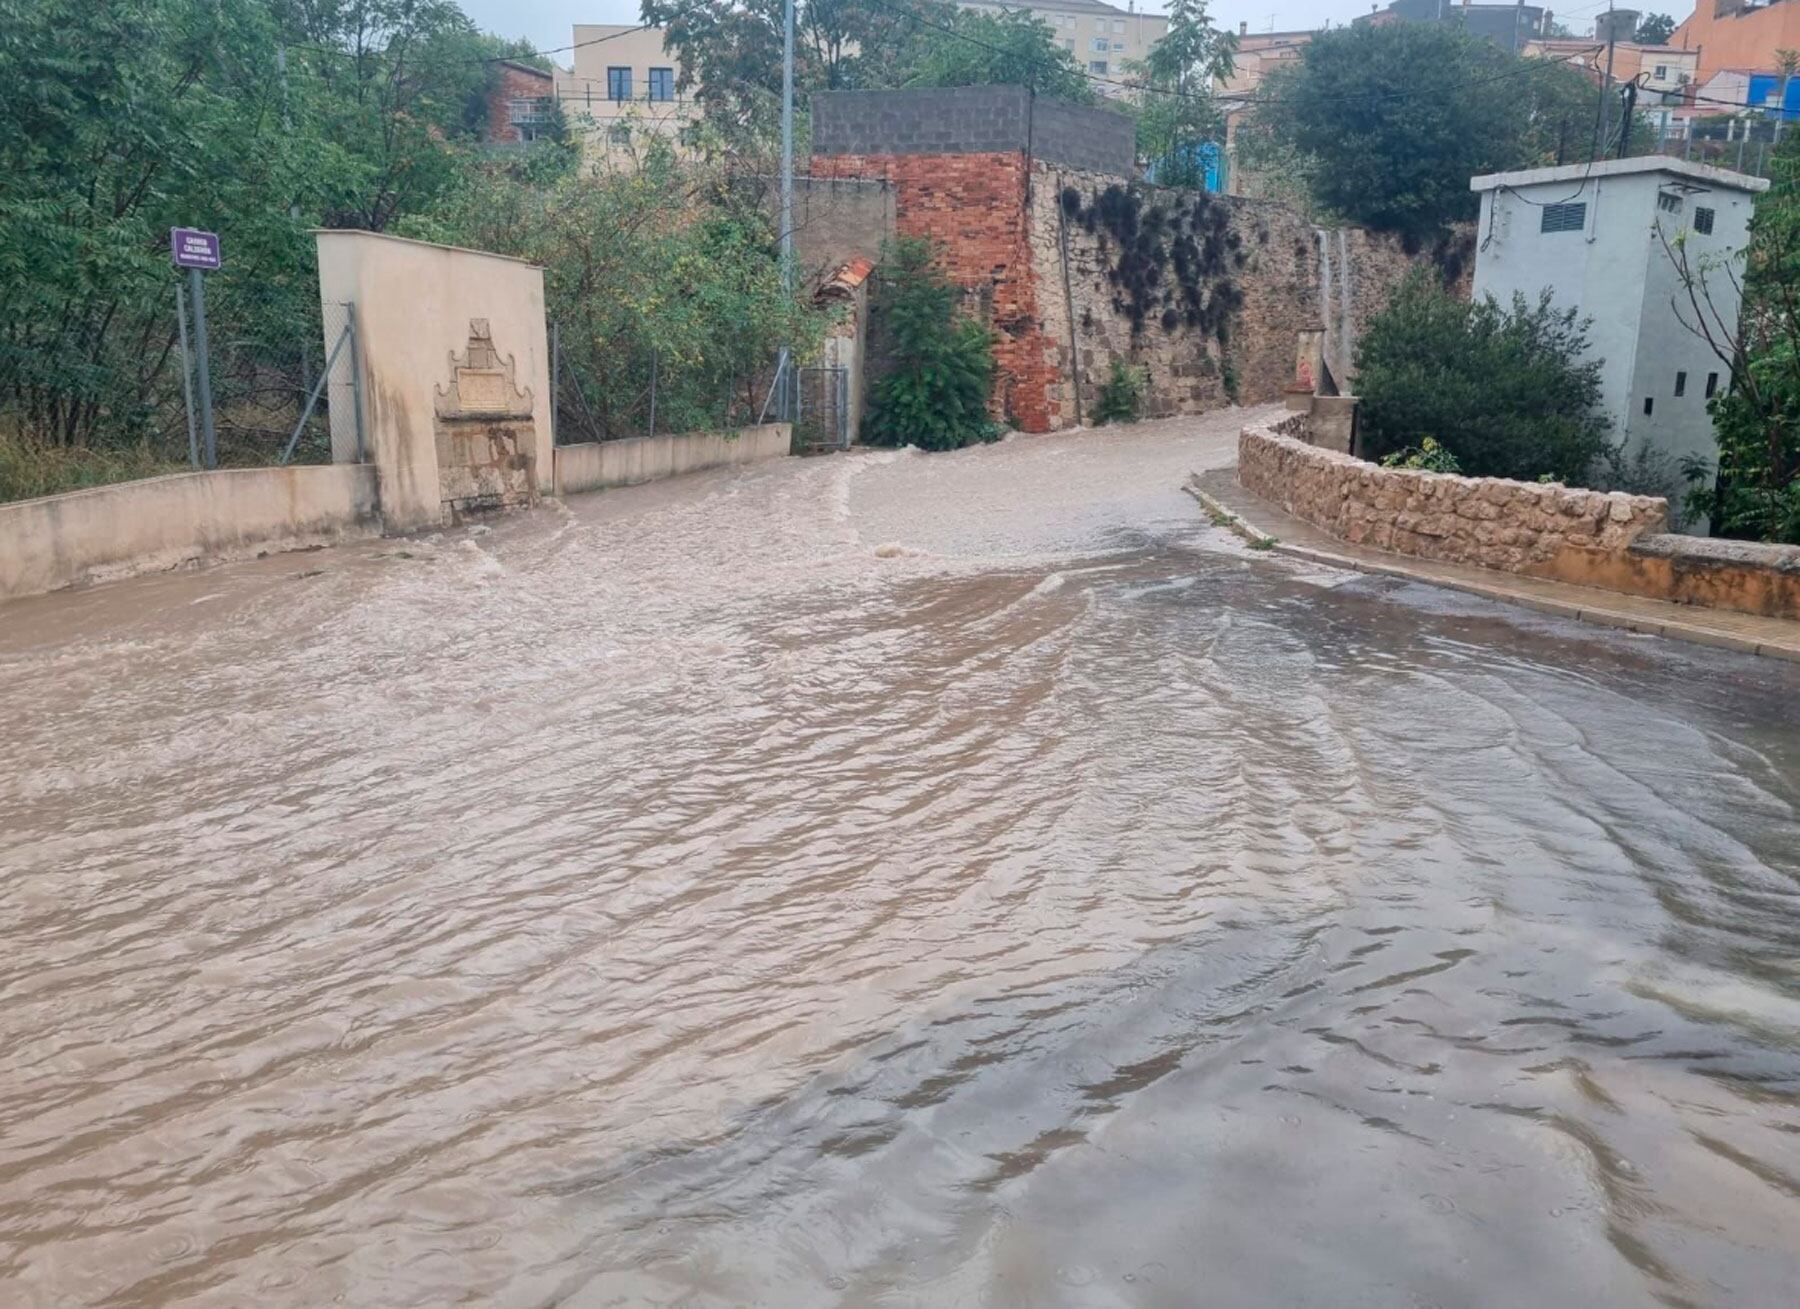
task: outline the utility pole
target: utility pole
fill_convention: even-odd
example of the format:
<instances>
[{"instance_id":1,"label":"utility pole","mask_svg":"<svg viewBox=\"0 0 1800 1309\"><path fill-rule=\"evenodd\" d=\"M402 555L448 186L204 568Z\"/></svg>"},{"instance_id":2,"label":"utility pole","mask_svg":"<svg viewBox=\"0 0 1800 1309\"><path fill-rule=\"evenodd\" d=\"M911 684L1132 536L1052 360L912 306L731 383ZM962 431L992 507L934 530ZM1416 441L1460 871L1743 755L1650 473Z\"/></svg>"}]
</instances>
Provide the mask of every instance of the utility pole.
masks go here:
<instances>
[{"instance_id":1,"label":"utility pole","mask_svg":"<svg viewBox=\"0 0 1800 1309\"><path fill-rule=\"evenodd\" d=\"M784 28L782 114L782 170L780 200L780 256L784 291L791 301L795 282L793 239L793 143L795 0L784 0ZM786 398L793 386L791 346L781 348L777 379L783 387L782 414L789 415L790 407Z\"/></svg>"},{"instance_id":2,"label":"utility pole","mask_svg":"<svg viewBox=\"0 0 1800 1309\"><path fill-rule=\"evenodd\" d=\"M1603 157L1606 139L1607 109L1611 86L1616 36L1613 15L1613 6L1609 2L1607 26L1608 31L1606 65L1602 89L1597 106L1593 145L1590 154L1590 162Z\"/></svg>"}]
</instances>

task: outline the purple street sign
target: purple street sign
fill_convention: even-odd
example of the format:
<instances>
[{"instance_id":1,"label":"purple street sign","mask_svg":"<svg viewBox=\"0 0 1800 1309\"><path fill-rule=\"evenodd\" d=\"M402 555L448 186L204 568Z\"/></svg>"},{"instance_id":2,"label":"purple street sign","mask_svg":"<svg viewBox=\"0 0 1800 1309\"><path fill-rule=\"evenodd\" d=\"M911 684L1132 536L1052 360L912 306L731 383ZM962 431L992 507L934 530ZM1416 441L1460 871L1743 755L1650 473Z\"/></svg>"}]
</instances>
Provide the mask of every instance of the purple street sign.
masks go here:
<instances>
[{"instance_id":1,"label":"purple street sign","mask_svg":"<svg viewBox=\"0 0 1800 1309\"><path fill-rule=\"evenodd\" d=\"M172 228L170 232L171 249L174 263L178 267L216 270L221 267L221 250L218 234L187 228Z\"/></svg>"}]
</instances>

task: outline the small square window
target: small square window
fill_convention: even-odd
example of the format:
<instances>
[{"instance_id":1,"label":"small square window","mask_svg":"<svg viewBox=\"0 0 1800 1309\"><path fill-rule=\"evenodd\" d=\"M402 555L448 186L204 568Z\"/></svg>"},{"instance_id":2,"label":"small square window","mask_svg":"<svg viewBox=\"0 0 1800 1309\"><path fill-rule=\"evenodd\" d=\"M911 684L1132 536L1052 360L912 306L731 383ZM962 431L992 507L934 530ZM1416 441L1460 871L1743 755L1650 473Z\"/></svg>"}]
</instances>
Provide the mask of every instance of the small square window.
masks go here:
<instances>
[{"instance_id":1,"label":"small square window","mask_svg":"<svg viewBox=\"0 0 1800 1309\"><path fill-rule=\"evenodd\" d=\"M1693 227L1695 231L1704 234L1711 234L1714 229L1714 222L1715 212L1712 208L1696 206L1693 216Z\"/></svg>"},{"instance_id":2,"label":"small square window","mask_svg":"<svg viewBox=\"0 0 1800 1309\"><path fill-rule=\"evenodd\" d=\"M1092 48L1097 52L1108 52L1110 49L1110 41L1104 37L1096 37L1092 39Z\"/></svg>"},{"instance_id":3,"label":"small square window","mask_svg":"<svg viewBox=\"0 0 1800 1309\"><path fill-rule=\"evenodd\" d=\"M1658 210L1678 215L1682 210L1683 204L1682 198L1677 194L1666 192L1658 192Z\"/></svg>"},{"instance_id":4,"label":"small square window","mask_svg":"<svg viewBox=\"0 0 1800 1309\"><path fill-rule=\"evenodd\" d=\"M1718 372L1709 372L1705 387L1705 394L1706 398L1712 398L1716 393L1718 384L1719 376Z\"/></svg>"},{"instance_id":5,"label":"small square window","mask_svg":"<svg viewBox=\"0 0 1800 1309\"><path fill-rule=\"evenodd\" d=\"M1668 70L1666 65L1656 65L1654 71L1654 78L1659 81L1668 79Z\"/></svg>"},{"instance_id":6,"label":"small square window","mask_svg":"<svg viewBox=\"0 0 1800 1309\"><path fill-rule=\"evenodd\" d=\"M1117 52L1122 52L1125 48L1125 42L1113 41L1111 47L1112 51Z\"/></svg>"},{"instance_id":7,"label":"small square window","mask_svg":"<svg viewBox=\"0 0 1800 1309\"><path fill-rule=\"evenodd\" d=\"M1646 416L1651 416L1653 412L1653 398L1646 396L1643 402L1643 414Z\"/></svg>"},{"instance_id":8,"label":"small square window","mask_svg":"<svg viewBox=\"0 0 1800 1309\"><path fill-rule=\"evenodd\" d=\"M1676 375L1674 389L1674 396L1678 398L1684 396L1686 387L1687 375L1686 371L1678 371Z\"/></svg>"},{"instance_id":9,"label":"small square window","mask_svg":"<svg viewBox=\"0 0 1800 1309\"><path fill-rule=\"evenodd\" d=\"M1579 232L1585 227L1586 202L1549 204L1544 206L1541 212L1540 233Z\"/></svg>"},{"instance_id":10,"label":"small square window","mask_svg":"<svg viewBox=\"0 0 1800 1309\"><path fill-rule=\"evenodd\" d=\"M1098 75L1105 75L1108 71L1108 63L1102 60L1100 61L1090 61L1088 67L1090 73Z\"/></svg>"}]
</instances>

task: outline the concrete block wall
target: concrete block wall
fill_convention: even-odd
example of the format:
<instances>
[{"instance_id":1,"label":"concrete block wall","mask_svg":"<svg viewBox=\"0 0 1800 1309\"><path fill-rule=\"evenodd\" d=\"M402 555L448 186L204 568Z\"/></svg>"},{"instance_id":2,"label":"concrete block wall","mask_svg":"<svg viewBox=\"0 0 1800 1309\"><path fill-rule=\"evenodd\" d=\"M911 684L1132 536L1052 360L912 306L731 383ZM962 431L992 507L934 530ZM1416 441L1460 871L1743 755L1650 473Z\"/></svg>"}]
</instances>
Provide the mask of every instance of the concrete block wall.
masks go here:
<instances>
[{"instance_id":1,"label":"concrete block wall","mask_svg":"<svg viewBox=\"0 0 1800 1309\"><path fill-rule=\"evenodd\" d=\"M812 98L814 152L818 155L939 155L1025 152L1036 158L1128 176L1135 172L1135 128L1131 119L1115 112L1053 101L1014 85L909 90L820 92Z\"/></svg>"}]
</instances>

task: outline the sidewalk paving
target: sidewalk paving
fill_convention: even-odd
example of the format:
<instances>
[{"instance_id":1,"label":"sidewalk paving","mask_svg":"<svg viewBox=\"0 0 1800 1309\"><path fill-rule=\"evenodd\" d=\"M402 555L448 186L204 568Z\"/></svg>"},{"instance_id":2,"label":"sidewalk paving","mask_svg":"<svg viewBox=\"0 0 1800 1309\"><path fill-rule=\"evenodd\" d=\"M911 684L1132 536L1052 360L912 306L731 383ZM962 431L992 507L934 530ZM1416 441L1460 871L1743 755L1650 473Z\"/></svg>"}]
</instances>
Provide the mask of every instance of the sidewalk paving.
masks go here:
<instances>
[{"instance_id":1,"label":"sidewalk paving","mask_svg":"<svg viewBox=\"0 0 1800 1309\"><path fill-rule=\"evenodd\" d=\"M1340 541L1255 496L1238 483L1235 465L1192 474L1186 487L1209 511L1229 518L1231 528L1254 543L1267 542L1274 551L1318 563L1370 573L1426 582L1577 620L1800 663L1800 623L1785 620L1662 601L1464 565L1411 558Z\"/></svg>"}]
</instances>

